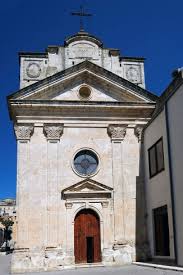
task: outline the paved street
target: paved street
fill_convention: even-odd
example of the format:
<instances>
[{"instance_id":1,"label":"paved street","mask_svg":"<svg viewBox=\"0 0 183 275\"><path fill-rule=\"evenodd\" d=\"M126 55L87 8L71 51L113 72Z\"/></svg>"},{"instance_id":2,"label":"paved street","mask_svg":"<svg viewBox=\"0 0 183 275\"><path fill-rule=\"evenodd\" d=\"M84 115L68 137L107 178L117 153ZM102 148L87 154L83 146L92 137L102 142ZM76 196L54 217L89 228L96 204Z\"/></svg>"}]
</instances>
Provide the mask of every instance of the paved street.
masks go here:
<instances>
[{"instance_id":1,"label":"paved street","mask_svg":"<svg viewBox=\"0 0 183 275\"><path fill-rule=\"evenodd\" d=\"M32 275L83 275L183 275L183 272L162 270L153 268L142 267L133 265L129 266L119 267L103 267L85 268L70 270L65 270L53 272L30 273L25 273L23 274ZM11 255L7 255L9 256L0 256L0 275L5 275L10 274L10 263Z\"/></svg>"}]
</instances>

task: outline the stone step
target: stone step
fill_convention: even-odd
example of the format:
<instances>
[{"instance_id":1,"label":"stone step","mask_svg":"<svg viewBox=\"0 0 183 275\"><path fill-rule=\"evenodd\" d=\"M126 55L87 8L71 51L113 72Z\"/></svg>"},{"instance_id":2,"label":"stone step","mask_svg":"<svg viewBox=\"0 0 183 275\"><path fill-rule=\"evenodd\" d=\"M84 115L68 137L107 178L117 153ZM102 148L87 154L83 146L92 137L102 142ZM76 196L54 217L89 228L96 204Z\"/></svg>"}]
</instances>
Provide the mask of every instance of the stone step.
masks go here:
<instances>
[{"instance_id":1,"label":"stone step","mask_svg":"<svg viewBox=\"0 0 183 275\"><path fill-rule=\"evenodd\" d=\"M75 264L75 268L77 269L78 268L87 268L100 267L104 267L104 264L102 263L85 263L81 264Z\"/></svg>"}]
</instances>

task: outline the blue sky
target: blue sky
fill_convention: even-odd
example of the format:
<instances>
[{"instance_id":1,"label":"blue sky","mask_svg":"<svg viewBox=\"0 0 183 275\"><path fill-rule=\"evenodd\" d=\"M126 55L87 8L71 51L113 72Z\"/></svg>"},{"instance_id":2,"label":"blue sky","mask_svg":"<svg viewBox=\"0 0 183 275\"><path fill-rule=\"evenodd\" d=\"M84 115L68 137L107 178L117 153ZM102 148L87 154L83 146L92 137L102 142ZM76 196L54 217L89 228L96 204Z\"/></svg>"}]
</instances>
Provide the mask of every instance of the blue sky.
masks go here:
<instances>
[{"instance_id":1,"label":"blue sky","mask_svg":"<svg viewBox=\"0 0 183 275\"><path fill-rule=\"evenodd\" d=\"M29 1L17 0L7 0L1 2L0 15L1 36L0 49L1 58L0 63L0 145L1 152L0 159L1 178L0 185L0 198L11 197L15 197L16 189L16 144L12 124L9 118L6 100L6 96L19 89L19 73L18 52L23 51L35 51L42 52L49 45L59 45L63 44L64 38L79 31L79 19L75 17L70 16L70 13L79 9L80 4L84 4L86 10L94 14L93 18L86 19L85 28L87 31L103 40L105 47L118 48L121 50L121 55L130 56L142 56L146 58L145 68L146 78L146 88L154 93L159 94L162 92L171 80L171 74L174 69L183 66L183 0L133 0L129 1L119 0L54 0L50 1L46 0L33 0Z\"/></svg>"}]
</instances>

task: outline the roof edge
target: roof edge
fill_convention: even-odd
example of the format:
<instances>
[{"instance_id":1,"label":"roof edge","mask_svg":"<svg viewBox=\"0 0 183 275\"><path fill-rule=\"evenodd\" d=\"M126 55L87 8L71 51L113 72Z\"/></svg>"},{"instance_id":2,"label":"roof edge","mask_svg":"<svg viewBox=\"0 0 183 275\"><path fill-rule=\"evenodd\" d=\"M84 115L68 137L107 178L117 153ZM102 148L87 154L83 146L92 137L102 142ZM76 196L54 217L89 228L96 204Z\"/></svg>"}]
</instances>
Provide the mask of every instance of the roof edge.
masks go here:
<instances>
[{"instance_id":1,"label":"roof edge","mask_svg":"<svg viewBox=\"0 0 183 275\"><path fill-rule=\"evenodd\" d=\"M150 121L148 122L144 128L144 130L148 128L148 127L156 118L163 110L166 103L173 95L179 88L182 84L183 86L183 69L179 70L177 70L175 75L175 71L173 72L174 74L174 78L169 84L165 90L164 90L159 98L157 106Z\"/></svg>"},{"instance_id":2,"label":"roof edge","mask_svg":"<svg viewBox=\"0 0 183 275\"><path fill-rule=\"evenodd\" d=\"M100 47L103 47L103 43L100 39L95 36L83 31L81 31L77 33L66 38L64 42L64 46L68 46L71 43L75 41L78 41L83 39L86 40L90 41L96 44Z\"/></svg>"}]
</instances>

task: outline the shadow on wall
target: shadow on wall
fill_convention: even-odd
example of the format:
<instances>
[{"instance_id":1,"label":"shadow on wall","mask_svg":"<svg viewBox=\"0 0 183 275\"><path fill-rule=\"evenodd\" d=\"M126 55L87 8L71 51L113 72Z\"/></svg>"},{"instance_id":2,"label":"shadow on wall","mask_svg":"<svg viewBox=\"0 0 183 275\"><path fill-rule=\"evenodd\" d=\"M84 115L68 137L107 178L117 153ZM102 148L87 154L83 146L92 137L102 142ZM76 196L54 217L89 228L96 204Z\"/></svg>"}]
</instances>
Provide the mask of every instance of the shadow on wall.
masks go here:
<instances>
[{"instance_id":1,"label":"shadow on wall","mask_svg":"<svg viewBox=\"0 0 183 275\"><path fill-rule=\"evenodd\" d=\"M1 227L0 229L0 248L3 244L4 240L4 231Z\"/></svg>"},{"instance_id":2,"label":"shadow on wall","mask_svg":"<svg viewBox=\"0 0 183 275\"><path fill-rule=\"evenodd\" d=\"M12 239L12 228L11 226L7 226L5 227L0 229L0 252L4 252L9 253L13 251L14 247L14 241Z\"/></svg>"},{"instance_id":3,"label":"shadow on wall","mask_svg":"<svg viewBox=\"0 0 183 275\"><path fill-rule=\"evenodd\" d=\"M139 175L136 179L136 261L145 261L150 260L151 257L150 252L148 239L147 224L147 215L145 195L145 187L144 166L144 160L143 147L143 143L141 143L140 150L139 171Z\"/></svg>"}]
</instances>

